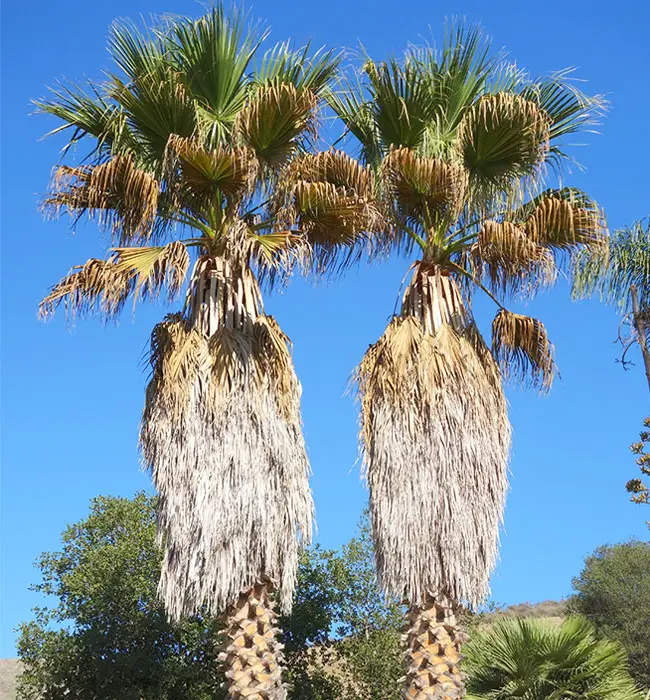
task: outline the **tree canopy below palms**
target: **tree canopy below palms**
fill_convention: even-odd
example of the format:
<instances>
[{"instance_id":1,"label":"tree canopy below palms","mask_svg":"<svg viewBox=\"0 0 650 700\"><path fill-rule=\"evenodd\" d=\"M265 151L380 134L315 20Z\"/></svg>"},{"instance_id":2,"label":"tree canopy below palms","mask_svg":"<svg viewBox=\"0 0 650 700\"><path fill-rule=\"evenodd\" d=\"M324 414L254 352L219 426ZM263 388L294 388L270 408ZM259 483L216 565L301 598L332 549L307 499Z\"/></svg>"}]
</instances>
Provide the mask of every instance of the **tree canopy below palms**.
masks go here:
<instances>
[{"instance_id":1,"label":"tree canopy below palms","mask_svg":"<svg viewBox=\"0 0 650 700\"><path fill-rule=\"evenodd\" d=\"M269 594L274 588L285 612L291 605L300 546L311 538L313 507L308 482L309 469L300 423L300 387L294 372L287 338L272 317L264 313L260 286L290 272L294 264L308 262L318 267L330 252L330 229L322 222L322 189L292 177L290 190L282 186L291 171L316 145L319 107L338 66L335 54L281 43L260 54L266 34L237 12L230 17L218 6L199 19L167 19L146 33L129 24L115 24L108 43L114 67L102 84L58 86L37 108L64 122L51 133L68 132L64 160L71 160L74 147L88 146L81 163L58 165L45 206L47 212L94 220L111 235L106 259L93 259L74 269L42 300L41 314L46 317L62 304L70 315L97 312L108 318L118 314L130 298L135 302L163 295L171 302L187 290L182 311L169 315L152 331L151 372L141 430L141 449L159 493L159 531L165 546L159 591L172 618L229 610L227 661L231 698L258 692L275 699L285 697L279 670L281 656ZM346 211L328 210L327 225L346 226ZM351 159L327 155L335 164L348 166Z\"/></svg>"},{"instance_id":2,"label":"tree canopy below palms","mask_svg":"<svg viewBox=\"0 0 650 700\"><path fill-rule=\"evenodd\" d=\"M487 629L477 632L466 648L468 659L468 700L504 700L516 697L525 700L561 700L572 697L578 697L584 700L639 700L643 697L628 673L625 649L616 642L597 639L591 625L583 619L576 617L567 619L560 625L543 620L514 618L499 620Z\"/></svg>"},{"instance_id":3,"label":"tree canopy below palms","mask_svg":"<svg viewBox=\"0 0 650 700\"><path fill-rule=\"evenodd\" d=\"M506 489L510 431L501 376L549 389L555 370L552 346L541 321L506 310L506 298L528 298L554 282L560 270L569 268L579 249L606 245L603 214L587 194L567 186L549 188L550 177L563 171L565 137L588 127L603 107L602 99L581 93L565 71L537 80L491 54L490 45L479 31L458 26L450 29L442 50L412 47L400 58L377 63L368 58L360 72L328 100L359 146L360 159L371 175L349 193L364 198L375 208L372 231L377 248L416 256L400 309L379 341L368 350L357 372L362 421L361 437L368 480L379 578L388 594L406 597L412 606L406 640L410 658L404 698L460 697L459 647L464 635L457 631L452 609L461 602L474 605L484 598L495 557ZM480 335L470 308L475 290L485 292L497 305L490 351Z\"/></svg>"}]
</instances>

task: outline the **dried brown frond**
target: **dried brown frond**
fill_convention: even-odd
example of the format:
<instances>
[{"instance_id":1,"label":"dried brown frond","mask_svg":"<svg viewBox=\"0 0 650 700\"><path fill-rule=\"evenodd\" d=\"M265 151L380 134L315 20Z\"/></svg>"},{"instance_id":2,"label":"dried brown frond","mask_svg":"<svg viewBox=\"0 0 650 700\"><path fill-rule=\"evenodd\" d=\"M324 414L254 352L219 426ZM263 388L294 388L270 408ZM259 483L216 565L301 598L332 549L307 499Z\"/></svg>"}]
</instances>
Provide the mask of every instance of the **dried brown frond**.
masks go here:
<instances>
[{"instance_id":1,"label":"dried brown frond","mask_svg":"<svg viewBox=\"0 0 650 700\"><path fill-rule=\"evenodd\" d=\"M338 188L343 188L345 192L370 202L374 200L376 193L375 175L370 168L362 166L357 160L338 150L330 150L301 156L293 160L285 172L284 182L290 184L301 181L316 183L329 183Z\"/></svg>"},{"instance_id":2,"label":"dried brown frond","mask_svg":"<svg viewBox=\"0 0 650 700\"><path fill-rule=\"evenodd\" d=\"M53 287L48 295L39 304L39 317L45 319L51 317L58 306L64 302L67 317L72 318L79 314L98 312L108 317L118 314L134 288L135 283L134 276L127 270L117 267L113 259L106 260L90 259L84 265L72 268L69 274Z\"/></svg>"},{"instance_id":3,"label":"dried brown frond","mask_svg":"<svg viewBox=\"0 0 650 700\"><path fill-rule=\"evenodd\" d=\"M249 148L232 146L228 148L206 149L202 142L189 138L171 135L168 144L168 151L180 161L181 182L194 197L201 199L214 196L216 190L231 198L237 198L253 190L259 171L259 164L254 154Z\"/></svg>"},{"instance_id":4,"label":"dried brown frond","mask_svg":"<svg viewBox=\"0 0 650 700\"><path fill-rule=\"evenodd\" d=\"M491 287L494 291L532 293L536 288L551 285L556 279L557 271L554 259L549 250L528 238L524 229L511 222L486 221L479 232L477 239L470 252L472 266L480 276L486 276Z\"/></svg>"},{"instance_id":5,"label":"dried brown frond","mask_svg":"<svg viewBox=\"0 0 650 700\"><path fill-rule=\"evenodd\" d=\"M110 230L113 237L123 243L138 240L149 240L157 215L160 184L154 176L136 166L131 156L121 155L99 165L74 167L62 166L56 170L53 180L52 193L45 199L44 208L57 217L63 209L76 218L86 214Z\"/></svg>"},{"instance_id":6,"label":"dried brown frond","mask_svg":"<svg viewBox=\"0 0 650 700\"><path fill-rule=\"evenodd\" d=\"M133 294L135 300L159 295L164 288L168 288L169 300L174 299L180 291L188 271L190 259L187 249L181 242L173 242L165 246L153 247L116 248L107 260L91 259L82 266L74 268L62 281L55 285L39 306L39 315L43 318L50 317L63 301L69 317L73 318L78 314L97 312L109 318L119 313L128 297Z\"/></svg>"},{"instance_id":7,"label":"dried brown frond","mask_svg":"<svg viewBox=\"0 0 650 700\"><path fill-rule=\"evenodd\" d=\"M451 218L456 216L464 202L468 180L467 172L461 165L453 162L421 157L409 148L399 148L391 151L383 161L383 174L398 210L408 219L420 221L436 217Z\"/></svg>"},{"instance_id":8,"label":"dried brown frond","mask_svg":"<svg viewBox=\"0 0 650 700\"><path fill-rule=\"evenodd\" d=\"M541 245L567 250L572 250L579 246L598 246L605 245L607 241L606 230L602 214L595 205L591 206L585 206L581 203L574 203L565 199L550 196L542 199L524 223L528 238Z\"/></svg>"},{"instance_id":9,"label":"dried brown frond","mask_svg":"<svg viewBox=\"0 0 650 700\"><path fill-rule=\"evenodd\" d=\"M497 314L492 325L492 350L505 378L515 380L538 387L543 391L549 391L555 374L554 349L548 338L547 332L544 326L539 320L502 309Z\"/></svg>"},{"instance_id":10,"label":"dried brown frond","mask_svg":"<svg viewBox=\"0 0 650 700\"><path fill-rule=\"evenodd\" d=\"M261 580L270 580L276 588L284 611L290 610L301 543L310 541L313 509L308 482L309 468L300 425L300 387L293 369L288 340L273 319L263 314L254 278L239 276L241 271L224 261L201 259L194 272L191 293L190 318L171 317L157 327L152 342L153 375L148 390L141 431L142 452L159 493L159 528L165 544L159 591L171 616L176 619L207 609L216 614L237 601L240 594Z\"/></svg>"},{"instance_id":11,"label":"dried brown frond","mask_svg":"<svg viewBox=\"0 0 650 700\"><path fill-rule=\"evenodd\" d=\"M549 152L551 119L535 102L511 93L502 92L481 97L464 113L457 131L457 144L466 166L473 174L497 185L514 178L532 175L545 160Z\"/></svg>"},{"instance_id":12,"label":"dried brown frond","mask_svg":"<svg viewBox=\"0 0 650 700\"><path fill-rule=\"evenodd\" d=\"M295 153L302 137L315 135L316 124L314 111L317 105L317 98L311 90L304 88L298 88L288 83L260 86L253 94L246 106L241 110L236 119L234 133L243 140L244 144L253 150L259 160L271 167L282 166Z\"/></svg>"},{"instance_id":13,"label":"dried brown frond","mask_svg":"<svg viewBox=\"0 0 650 700\"><path fill-rule=\"evenodd\" d=\"M299 230L305 233L310 243L319 246L352 245L365 234L374 230L380 225L381 218L374 204L353 194L346 193L345 188L340 188L331 183L299 181L292 188L290 201L280 213L280 220L291 226L298 226Z\"/></svg>"},{"instance_id":14,"label":"dried brown frond","mask_svg":"<svg viewBox=\"0 0 650 700\"><path fill-rule=\"evenodd\" d=\"M414 606L422 603L430 595L446 595L474 606L486 596L489 574L496 560L499 528L505 499L510 432L505 401L500 381L493 381L498 372L489 351L477 352L477 344L483 344L476 332L465 334L444 321L433 333L427 332L423 323L411 314L393 319L380 340L368 350L355 376L361 402L361 435L365 469L370 488L370 505L378 573L381 585L387 593L406 597ZM451 309L440 316L453 317Z\"/></svg>"}]
</instances>

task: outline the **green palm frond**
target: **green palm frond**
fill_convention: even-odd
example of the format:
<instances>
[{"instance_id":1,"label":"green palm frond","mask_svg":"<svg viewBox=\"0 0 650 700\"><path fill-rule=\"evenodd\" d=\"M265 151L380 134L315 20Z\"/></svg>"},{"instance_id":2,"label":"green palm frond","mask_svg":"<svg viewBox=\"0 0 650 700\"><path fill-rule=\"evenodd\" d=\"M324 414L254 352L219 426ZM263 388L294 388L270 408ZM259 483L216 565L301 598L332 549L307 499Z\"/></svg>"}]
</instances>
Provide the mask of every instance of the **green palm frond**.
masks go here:
<instances>
[{"instance_id":1,"label":"green palm frond","mask_svg":"<svg viewBox=\"0 0 650 700\"><path fill-rule=\"evenodd\" d=\"M625 651L618 643L598 639L589 623L583 619L574 617L565 619L561 624L541 619L512 618L499 620L488 628L477 633L466 647L468 678L468 699L473 700L508 700L515 697L527 700L543 700L567 698L581 698L585 700L642 700L642 694L635 686L628 672Z\"/></svg>"},{"instance_id":2,"label":"green palm frond","mask_svg":"<svg viewBox=\"0 0 650 700\"><path fill-rule=\"evenodd\" d=\"M250 98L247 104L238 114L235 129L245 145L253 150L259 160L273 169L285 164L291 156L297 152L306 135L313 135L315 131L315 110L318 99L310 89L298 88L288 82L259 87Z\"/></svg>"},{"instance_id":3,"label":"green palm frond","mask_svg":"<svg viewBox=\"0 0 650 700\"><path fill-rule=\"evenodd\" d=\"M64 156L68 149L85 137L90 137L96 139L90 156L90 160L99 160L108 153L126 152L135 148L134 136L128 126L124 112L116 105L110 102L97 86L89 81L87 89L71 84L61 84L50 90L50 97L35 101L36 113L53 115L64 123L51 130L46 136L51 136L69 130L73 131L64 150Z\"/></svg>"},{"instance_id":4,"label":"green palm frond","mask_svg":"<svg viewBox=\"0 0 650 700\"><path fill-rule=\"evenodd\" d=\"M341 58L332 50L319 49L310 56L311 47L309 43L299 49L293 49L289 41L276 44L264 54L259 65L254 71L254 81L263 87L275 84L290 84L299 89L306 89L319 96L329 87L336 76Z\"/></svg>"},{"instance_id":5,"label":"green palm frond","mask_svg":"<svg viewBox=\"0 0 650 700\"><path fill-rule=\"evenodd\" d=\"M650 221L640 221L630 226L614 231L608 241L608 246L581 251L576 258L573 285L573 293L575 298L584 298L595 293L599 294L603 300L617 305L626 312L630 311L630 289L636 287L641 307L650 306Z\"/></svg>"},{"instance_id":6,"label":"green palm frond","mask_svg":"<svg viewBox=\"0 0 650 700\"><path fill-rule=\"evenodd\" d=\"M251 24L243 13L235 11L228 16L220 4L198 20L185 19L174 25L171 40L176 63L186 82L187 87L199 104L201 119L205 131L210 134L213 146L222 143L229 133L236 118L246 103L249 68L252 58L269 32Z\"/></svg>"}]
</instances>

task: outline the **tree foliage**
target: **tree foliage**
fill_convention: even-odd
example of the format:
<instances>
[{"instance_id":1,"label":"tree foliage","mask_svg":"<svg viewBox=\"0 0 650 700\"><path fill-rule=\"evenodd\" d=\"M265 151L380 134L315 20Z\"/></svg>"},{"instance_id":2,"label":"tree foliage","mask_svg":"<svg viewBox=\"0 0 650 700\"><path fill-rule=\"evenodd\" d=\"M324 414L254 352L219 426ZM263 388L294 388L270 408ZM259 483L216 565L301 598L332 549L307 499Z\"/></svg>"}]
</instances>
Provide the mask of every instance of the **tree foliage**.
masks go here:
<instances>
[{"instance_id":1,"label":"tree foliage","mask_svg":"<svg viewBox=\"0 0 650 700\"><path fill-rule=\"evenodd\" d=\"M31 589L46 596L45 603L34 611L34 619L21 625L18 650L24 666L19 693L20 700L56 700L65 690L70 700L173 700L204 700L222 697L222 673L217 662L220 622L197 616L178 624L170 623L156 595L162 557L156 542L154 499L141 493L132 498L99 497L92 500L88 517L64 529L60 551L44 553L37 562L42 580ZM395 688L401 670L398 659L397 606L384 603L376 585L373 556L366 524L359 535L337 552L314 546L303 555L299 571L299 582L292 614L282 620L293 700L348 697L356 700L358 687L370 687L370 698L385 699L391 697L385 688ZM336 658L346 657L342 679L334 676L318 664L310 647Z\"/></svg>"},{"instance_id":2,"label":"tree foliage","mask_svg":"<svg viewBox=\"0 0 650 700\"><path fill-rule=\"evenodd\" d=\"M650 416L644 420L644 430L640 431L639 437L639 441L632 444L630 448L633 454L637 455L635 462L644 476L650 476L650 455L646 451L650 442ZM642 504L650 504L650 490L645 482L640 478L636 478L628 481L626 485L627 491L632 494L631 499L632 502ZM648 526L650 527L650 521L647 521Z\"/></svg>"},{"instance_id":3,"label":"tree foliage","mask_svg":"<svg viewBox=\"0 0 650 700\"><path fill-rule=\"evenodd\" d=\"M650 689L650 543L633 540L622 544L600 547L586 558L583 570L572 582L576 593L570 602L571 609L583 615L593 624L600 635L622 642L628 652L631 673L640 684Z\"/></svg>"}]
</instances>

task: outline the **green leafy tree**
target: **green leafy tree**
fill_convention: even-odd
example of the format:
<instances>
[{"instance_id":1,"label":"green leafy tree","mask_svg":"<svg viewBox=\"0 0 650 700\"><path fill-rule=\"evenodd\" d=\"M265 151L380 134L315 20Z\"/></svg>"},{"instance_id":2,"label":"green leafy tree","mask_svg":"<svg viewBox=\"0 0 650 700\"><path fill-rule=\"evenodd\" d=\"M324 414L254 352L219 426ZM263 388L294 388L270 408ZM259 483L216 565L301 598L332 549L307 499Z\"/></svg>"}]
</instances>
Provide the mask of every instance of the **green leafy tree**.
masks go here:
<instances>
[{"instance_id":1,"label":"green leafy tree","mask_svg":"<svg viewBox=\"0 0 650 700\"><path fill-rule=\"evenodd\" d=\"M514 697L526 700L562 700L566 698L580 698L584 700L642 700L642 696L628 672L625 651L619 643L597 639L591 625L582 618L567 618L560 626L541 620L517 618L503 619L475 634L467 646L468 700L509 700Z\"/></svg>"},{"instance_id":2,"label":"green leafy tree","mask_svg":"<svg viewBox=\"0 0 650 700\"><path fill-rule=\"evenodd\" d=\"M222 697L224 677L216 662L222 640L220 623L211 616L196 616L179 623L170 621L156 593L162 558L156 539L155 499L140 493L131 499L102 496L92 500L88 517L64 529L61 551L44 553L37 562L42 580L32 590L47 596L43 605L35 609L33 620L21 625L18 649L24 667L19 694L21 700L54 700L64 696L80 700L204 700ZM371 543L365 523L360 535L337 552L314 546L302 555L292 615L281 618L292 700L390 698L401 672L396 624L400 617L395 605L384 604L377 587ZM345 672L333 675L326 660Z\"/></svg>"},{"instance_id":3,"label":"green leafy tree","mask_svg":"<svg viewBox=\"0 0 650 700\"><path fill-rule=\"evenodd\" d=\"M464 636L457 626L456 612L461 604L473 606L483 601L497 553L498 534L507 488L510 427L501 378L519 379L548 389L554 375L553 348L541 321L507 310L506 303L514 297L530 299L535 291L553 284L562 268L570 267L574 254L583 247L603 247L606 239L602 213L591 197L570 187L554 188L550 175L565 163L565 138L581 131L601 108L602 100L583 94L564 72L536 79L494 57L481 32L459 26L450 31L441 50L410 48L403 58L377 62L367 57L359 78L328 99L358 145L362 162L372 171L358 190L379 212L372 222L375 243L407 255L412 261L399 312L393 317L380 340L369 348L356 373L362 420L361 434L379 579L386 594L409 601L404 698L460 697L463 692L460 649ZM484 293L496 304L491 351L479 333L470 301L474 293Z\"/></svg>"},{"instance_id":4,"label":"green leafy tree","mask_svg":"<svg viewBox=\"0 0 650 700\"><path fill-rule=\"evenodd\" d=\"M170 623L155 594L160 571L161 555L156 543L156 527L152 498L139 493L134 499L99 497L92 500L88 517L66 529L63 534L61 551L43 554L37 563L43 580L31 589L48 597L44 606L35 609L35 620L21 625L18 651L25 667L19 686L18 697L25 700L58 700L64 696L73 700L177 700L205 700L222 697L220 686L224 680L216 665L218 637L216 624L208 618L194 617L178 625Z\"/></svg>"},{"instance_id":5,"label":"green leafy tree","mask_svg":"<svg viewBox=\"0 0 650 700\"><path fill-rule=\"evenodd\" d=\"M71 83L54 89L50 97L37 103L39 110L60 120L53 133L67 132L70 139L44 207L52 214L92 220L111 234L106 259L89 259L56 284L41 303L41 316L48 317L61 305L70 315L92 313L114 318L126 304L164 295L172 302L189 286L182 308L157 324L151 336L151 380L147 389L140 437L141 449L159 495L158 522L164 547L159 590L169 613L177 620L197 614L231 613L225 632L231 641L223 653L231 698L244 698L255 692L279 700L285 697L281 676L282 660L273 601L290 611L301 546L311 540L313 507L300 414L300 392L287 339L273 318L264 312L261 284L289 271L295 262L317 257L321 244L339 243L336 233L360 205L347 199L348 209L328 211L324 227L317 186L294 177L292 194L279 187L297 160L315 144L318 109L339 63L333 54L278 43L262 54L260 47L267 34L236 11L229 17L219 5L198 19L168 19L146 33L129 24L115 24L108 39L112 65L104 81L82 88ZM81 166L71 158L74 151L82 151Z\"/></svg>"},{"instance_id":6,"label":"green leafy tree","mask_svg":"<svg viewBox=\"0 0 650 700\"><path fill-rule=\"evenodd\" d=\"M628 653L631 673L643 687L650 689L650 542L631 541L621 544L600 547L586 559L582 573L572 582L576 593L570 600L570 609L583 615L593 624L601 636L621 641Z\"/></svg>"},{"instance_id":7,"label":"green leafy tree","mask_svg":"<svg viewBox=\"0 0 650 700\"><path fill-rule=\"evenodd\" d=\"M647 447L650 442L650 416L644 420L644 428L639 435L639 441L632 444L630 448L633 454L637 455L636 462L641 472L645 476L650 476L650 455L646 451ZM632 494L631 499L632 502L642 504L650 504L650 490L645 482L639 478L628 480L626 487L627 491ZM650 521L646 521L649 527L650 527Z\"/></svg>"}]
</instances>

